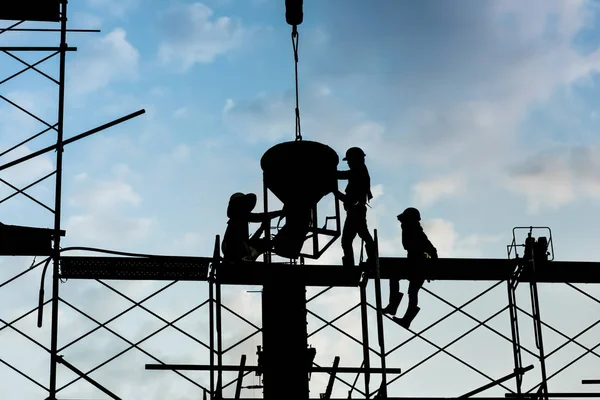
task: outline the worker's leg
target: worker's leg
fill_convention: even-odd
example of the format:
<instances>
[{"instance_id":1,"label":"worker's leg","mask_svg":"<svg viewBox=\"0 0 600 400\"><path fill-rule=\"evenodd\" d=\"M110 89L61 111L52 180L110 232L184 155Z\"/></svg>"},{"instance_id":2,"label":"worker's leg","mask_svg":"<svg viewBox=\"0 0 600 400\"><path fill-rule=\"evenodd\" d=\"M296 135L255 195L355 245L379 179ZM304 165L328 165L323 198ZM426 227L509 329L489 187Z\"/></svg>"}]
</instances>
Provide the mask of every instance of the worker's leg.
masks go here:
<instances>
[{"instance_id":1,"label":"worker's leg","mask_svg":"<svg viewBox=\"0 0 600 400\"><path fill-rule=\"evenodd\" d=\"M393 319L397 322L402 326L407 329L409 328L413 320L417 314L421 310L418 306L418 292L422 286L425 280L417 279L416 280L410 280L408 293L409 297L409 304L404 316L398 319Z\"/></svg>"},{"instance_id":2,"label":"worker's leg","mask_svg":"<svg viewBox=\"0 0 600 400\"><path fill-rule=\"evenodd\" d=\"M356 215L351 208L348 208L346 218L343 229L341 241L341 245L344 253L343 260L343 265L348 266L354 266L354 254L352 245L355 238L357 234L356 223Z\"/></svg>"},{"instance_id":3,"label":"worker's leg","mask_svg":"<svg viewBox=\"0 0 600 400\"><path fill-rule=\"evenodd\" d=\"M400 292L399 285L399 280L391 279L389 281L390 295L390 299L394 293L398 293Z\"/></svg>"},{"instance_id":4,"label":"worker's leg","mask_svg":"<svg viewBox=\"0 0 600 400\"><path fill-rule=\"evenodd\" d=\"M389 304L383 309L383 313L388 314L395 315L396 313L402 298L402 294L399 289L399 280L390 279L389 284L390 288L389 295Z\"/></svg>"},{"instance_id":5,"label":"worker's leg","mask_svg":"<svg viewBox=\"0 0 600 400\"><path fill-rule=\"evenodd\" d=\"M264 237L261 237L257 238L253 238L249 240L250 246L251 246L257 250L261 254L269 250L269 247L272 246L272 241L270 241L266 238Z\"/></svg>"},{"instance_id":6,"label":"worker's leg","mask_svg":"<svg viewBox=\"0 0 600 400\"><path fill-rule=\"evenodd\" d=\"M268 251L270 246L272 246L272 241L268 241L268 239L263 237L259 237L257 238L253 238L249 239L249 243L250 253L248 257L254 262L259 256Z\"/></svg>"},{"instance_id":7,"label":"worker's leg","mask_svg":"<svg viewBox=\"0 0 600 400\"><path fill-rule=\"evenodd\" d=\"M409 328L413 320L421 309L418 306L418 293L424 283L424 280L418 270L421 266L422 261L419 255L408 253L407 258L411 260L410 267L412 271L416 275L409 280L409 287L408 291L409 303L405 315L401 318L395 318L394 320L402 326L407 329Z\"/></svg>"},{"instance_id":8,"label":"worker's leg","mask_svg":"<svg viewBox=\"0 0 600 400\"><path fill-rule=\"evenodd\" d=\"M355 206L356 222L356 230L359 237L364 241L367 258L367 262L374 263L375 257L375 243L373 238L368 228L366 216L366 206Z\"/></svg>"},{"instance_id":9,"label":"worker's leg","mask_svg":"<svg viewBox=\"0 0 600 400\"><path fill-rule=\"evenodd\" d=\"M409 282L409 286L408 293L409 303L408 307L409 309L418 307L418 295L419 291L424 283L424 279L415 279L417 280L412 280Z\"/></svg>"}]
</instances>

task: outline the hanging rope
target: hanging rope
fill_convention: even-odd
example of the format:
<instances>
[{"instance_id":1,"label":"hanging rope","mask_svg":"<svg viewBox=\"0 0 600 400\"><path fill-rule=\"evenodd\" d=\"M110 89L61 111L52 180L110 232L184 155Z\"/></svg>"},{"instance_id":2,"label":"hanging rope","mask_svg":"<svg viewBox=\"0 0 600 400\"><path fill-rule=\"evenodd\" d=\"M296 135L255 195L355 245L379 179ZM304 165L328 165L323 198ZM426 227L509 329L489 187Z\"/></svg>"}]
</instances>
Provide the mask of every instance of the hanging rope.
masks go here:
<instances>
[{"instance_id":1,"label":"hanging rope","mask_svg":"<svg viewBox=\"0 0 600 400\"><path fill-rule=\"evenodd\" d=\"M286 6L286 20L288 24L292 26L292 32L291 36L294 55L295 69L295 97L296 105L295 109L296 123L295 141L302 141L300 120L299 101L299 90L298 67L298 52L299 36L297 26L301 24L303 20L303 0L286 0L285 4Z\"/></svg>"},{"instance_id":2,"label":"hanging rope","mask_svg":"<svg viewBox=\"0 0 600 400\"><path fill-rule=\"evenodd\" d=\"M299 36L296 25L294 25L292 31L292 43L294 52L295 68L295 97L296 105L295 110L296 122L296 126L295 141L302 141L300 118L299 103L299 90L298 67L298 48Z\"/></svg>"}]
</instances>

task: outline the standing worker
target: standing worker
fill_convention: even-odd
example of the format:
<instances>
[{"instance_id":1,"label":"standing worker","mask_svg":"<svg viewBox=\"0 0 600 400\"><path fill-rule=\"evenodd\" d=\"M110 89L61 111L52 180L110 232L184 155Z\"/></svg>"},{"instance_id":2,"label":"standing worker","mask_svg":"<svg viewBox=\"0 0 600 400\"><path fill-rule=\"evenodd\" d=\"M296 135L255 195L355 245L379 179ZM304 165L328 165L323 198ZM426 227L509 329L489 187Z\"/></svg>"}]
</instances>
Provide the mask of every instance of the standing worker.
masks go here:
<instances>
[{"instance_id":1,"label":"standing worker","mask_svg":"<svg viewBox=\"0 0 600 400\"><path fill-rule=\"evenodd\" d=\"M257 202L257 196L252 193L247 194L239 193L234 193L230 198L227 210L227 215L229 219L227 228L222 243L222 251L224 256L224 260L232 262L241 261L254 261L261 254L269 249L267 238L260 238L263 229L259 229L251 238L249 234L249 223L254 222L261 223L274 218L283 216L283 210L264 213L251 213Z\"/></svg>"},{"instance_id":2,"label":"standing worker","mask_svg":"<svg viewBox=\"0 0 600 400\"><path fill-rule=\"evenodd\" d=\"M424 283L424 279L422 276L422 270L428 260L438 258L437 251L426 235L420 223L421 218L420 213L416 208L410 207L397 216L402 228L402 241L404 249L406 250L412 277L409 280L409 287L408 291L409 301L408 307L404 316L400 318L393 317L393 320L405 328L408 329L412 321L419 311L418 302L418 293ZM383 313L395 315L403 295L399 290L399 281L390 279L390 283L389 305L383 309Z\"/></svg>"},{"instance_id":3,"label":"standing worker","mask_svg":"<svg viewBox=\"0 0 600 400\"><path fill-rule=\"evenodd\" d=\"M375 243L368 229L366 217L367 204L373 197L370 188L370 178L368 170L365 164L365 154L361 148L353 147L347 150L343 161L347 161L349 168L347 171L338 171L338 179L342 179L349 180L344 194L337 192L338 197L341 197L347 214L343 229L341 241L342 247L344 254L342 261L344 266L355 266L354 261L353 242L357 234L364 241L367 257L367 264L373 264L375 256Z\"/></svg>"}]
</instances>

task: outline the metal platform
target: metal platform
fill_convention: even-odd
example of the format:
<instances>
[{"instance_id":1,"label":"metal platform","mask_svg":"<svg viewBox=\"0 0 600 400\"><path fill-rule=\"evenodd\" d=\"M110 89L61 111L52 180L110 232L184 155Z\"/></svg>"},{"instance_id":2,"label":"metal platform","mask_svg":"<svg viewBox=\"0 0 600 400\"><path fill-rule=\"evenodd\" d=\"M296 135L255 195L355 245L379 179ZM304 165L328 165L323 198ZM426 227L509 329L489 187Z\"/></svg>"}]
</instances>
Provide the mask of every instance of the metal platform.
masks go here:
<instances>
[{"instance_id":1,"label":"metal platform","mask_svg":"<svg viewBox=\"0 0 600 400\"><path fill-rule=\"evenodd\" d=\"M220 284L237 285L262 285L266 283L277 282L301 282L307 286L331 286L354 287L358 286L361 279L362 271L357 267L353 268L345 267L341 265L293 265L281 263L274 263L268 264L261 262L247 262L249 263L231 264L222 264L217 268L216 279Z\"/></svg>"},{"instance_id":2,"label":"metal platform","mask_svg":"<svg viewBox=\"0 0 600 400\"><path fill-rule=\"evenodd\" d=\"M0 11L0 20L23 20L32 21L55 22L60 22L60 0L4 0L2 9Z\"/></svg>"},{"instance_id":3,"label":"metal platform","mask_svg":"<svg viewBox=\"0 0 600 400\"><path fill-rule=\"evenodd\" d=\"M507 280L511 278L517 267L517 259L487 259L441 258L430 263L428 267L421 267L420 272L425 279L440 280L497 281ZM540 283L600 283L600 262L592 262L548 261L548 262L536 264L536 281ZM380 273L381 279L408 279L413 276L408 259L402 258L381 257L379 260L380 264ZM530 282L532 277L531 272L525 269L519 278L519 282Z\"/></svg>"},{"instance_id":4,"label":"metal platform","mask_svg":"<svg viewBox=\"0 0 600 400\"><path fill-rule=\"evenodd\" d=\"M54 229L32 227L13 225L7 225L0 223L0 256L8 255L9 256L50 256L52 253L52 242L55 233ZM65 231L61 230L60 235L65 237Z\"/></svg>"},{"instance_id":5,"label":"metal platform","mask_svg":"<svg viewBox=\"0 0 600 400\"><path fill-rule=\"evenodd\" d=\"M169 257L165 256L144 258L130 257L66 257L61 257L61 277L71 279L157 280L173 280L204 281L208 280L208 270L213 258L203 257ZM296 281L308 286L332 286L355 287L361 283L362 269L358 267L345 267L341 265L293 265L282 263L245 262L237 264L222 263L218 266L216 276L218 283L228 285L262 285L266 283ZM420 267L420 272L424 278L434 280L499 281L511 279L517 267L517 261L505 259L476 259L446 258L433 261L426 267ZM573 262L551 261L537 266L536 281L540 283L600 283L600 262ZM380 262L380 279L411 279L414 275L407 258L381 257ZM531 282L531 274L526 268L521 274L519 282ZM369 278L375 278L374 272L369 272Z\"/></svg>"},{"instance_id":6,"label":"metal platform","mask_svg":"<svg viewBox=\"0 0 600 400\"><path fill-rule=\"evenodd\" d=\"M208 271L211 258L201 257L154 257L148 258L126 257L112 257L66 256L61 258L60 265L60 277L66 279L96 279L119 280L169 280L192 281L206 281L208 277Z\"/></svg>"}]
</instances>

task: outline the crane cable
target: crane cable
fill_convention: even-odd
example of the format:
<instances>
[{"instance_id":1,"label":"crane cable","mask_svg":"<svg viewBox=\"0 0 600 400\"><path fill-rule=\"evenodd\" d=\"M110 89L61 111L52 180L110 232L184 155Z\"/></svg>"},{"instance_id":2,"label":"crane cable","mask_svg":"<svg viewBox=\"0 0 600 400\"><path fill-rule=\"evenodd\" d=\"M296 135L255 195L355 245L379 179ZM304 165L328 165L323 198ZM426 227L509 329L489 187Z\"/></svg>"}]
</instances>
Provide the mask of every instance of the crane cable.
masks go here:
<instances>
[{"instance_id":1,"label":"crane cable","mask_svg":"<svg viewBox=\"0 0 600 400\"><path fill-rule=\"evenodd\" d=\"M298 62L299 34L297 28L297 26L301 24L303 20L303 0L286 0L285 4L286 6L286 20L288 24L292 26L292 31L291 35L294 58L295 66L295 103L296 101L295 112L296 123L295 130L295 141L302 141L300 118L299 103L299 90L298 67Z\"/></svg>"},{"instance_id":2,"label":"crane cable","mask_svg":"<svg viewBox=\"0 0 600 400\"><path fill-rule=\"evenodd\" d=\"M298 63L298 42L299 36L296 25L294 25L292 31L292 43L294 52L295 66L295 96L296 106L295 110L296 122L296 136L295 141L302 141L300 118L299 103L299 96Z\"/></svg>"}]
</instances>

